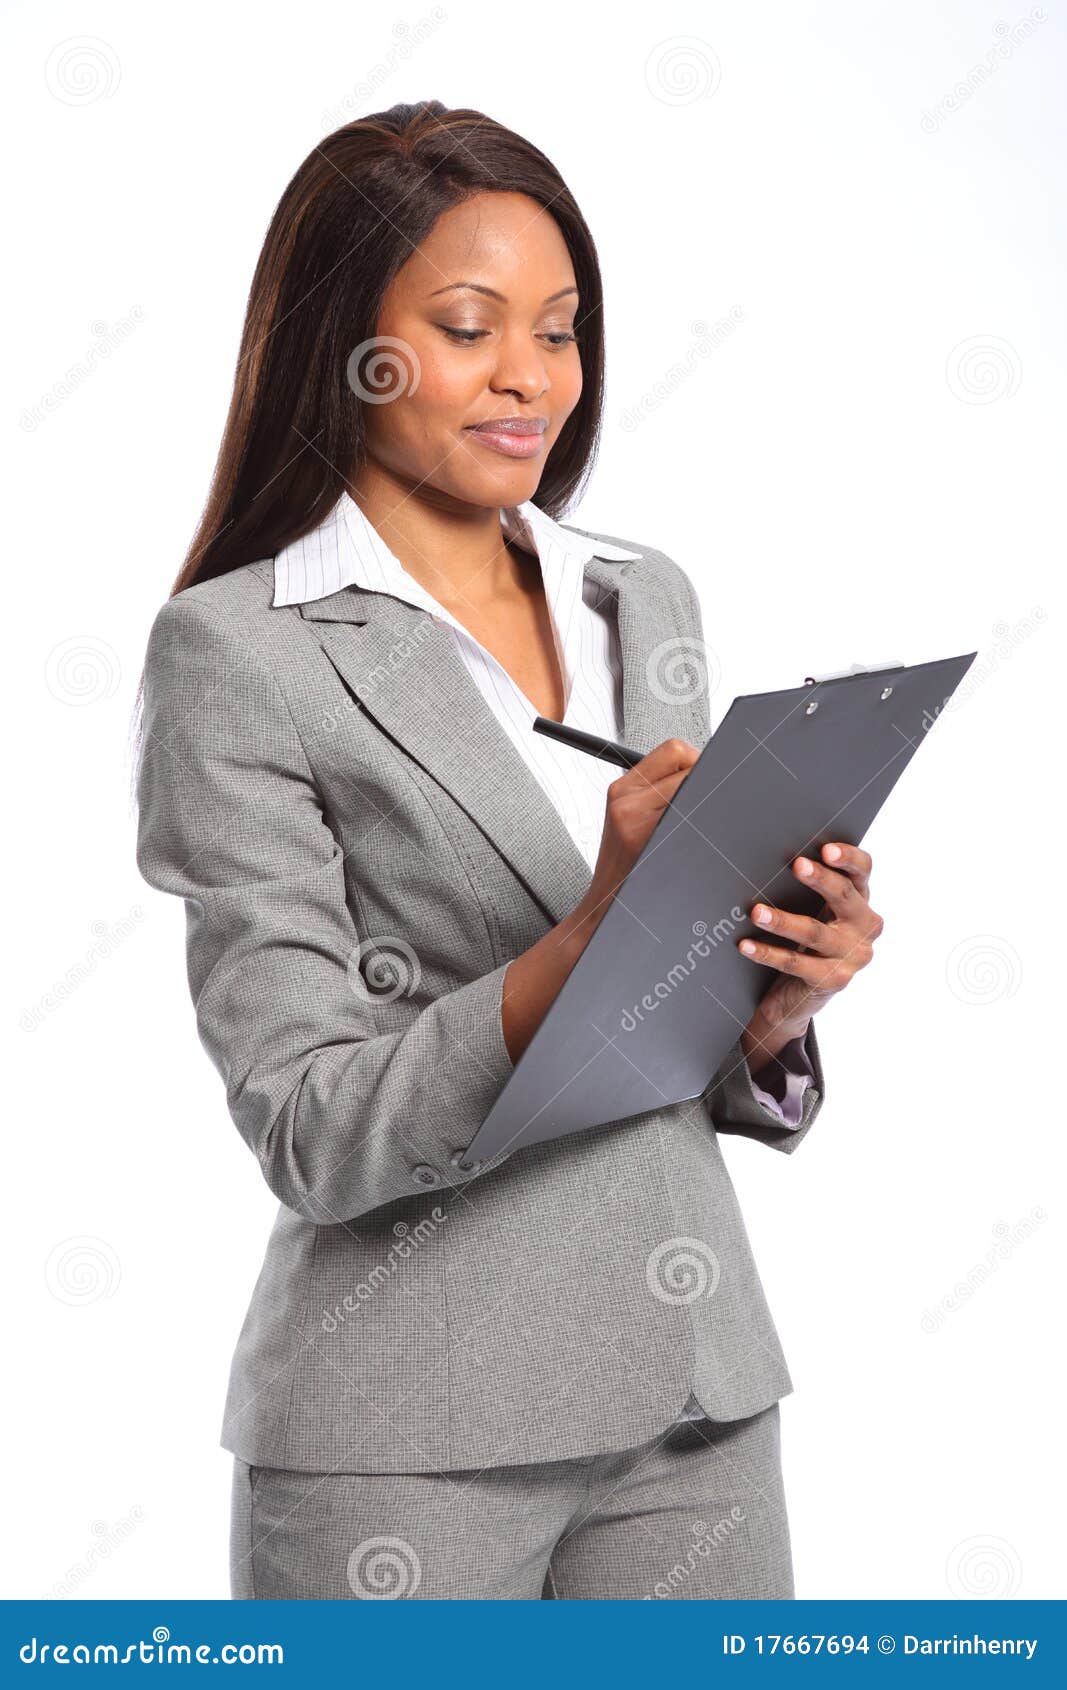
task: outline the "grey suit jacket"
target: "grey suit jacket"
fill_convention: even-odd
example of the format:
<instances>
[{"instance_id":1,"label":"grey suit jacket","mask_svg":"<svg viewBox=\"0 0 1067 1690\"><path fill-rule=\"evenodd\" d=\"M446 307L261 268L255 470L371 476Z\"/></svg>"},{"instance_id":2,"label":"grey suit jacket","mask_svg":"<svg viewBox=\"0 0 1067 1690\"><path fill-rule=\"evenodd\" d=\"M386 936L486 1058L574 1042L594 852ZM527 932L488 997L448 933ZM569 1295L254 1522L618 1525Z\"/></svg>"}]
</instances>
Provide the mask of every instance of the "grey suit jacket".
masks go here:
<instances>
[{"instance_id":1,"label":"grey suit jacket","mask_svg":"<svg viewBox=\"0 0 1067 1690\"><path fill-rule=\"evenodd\" d=\"M313 1471L421 1471L543 1461L638 1445L671 1423L692 1390L712 1418L748 1417L793 1389L718 1140L727 1131L793 1151L822 1107L823 1073L813 1029L806 1046L814 1073L799 1125L790 1129L756 1099L738 1043L700 1097L502 1156L469 1174L455 1165L513 1069L502 1034L501 997L507 963L575 907L592 875L552 804L483 699L445 627L398 599L349 587L315 603L274 609L270 559L185 590L158 610L146 649L144 750L138 773L138 866L149 884L186 901L188 976L200 1039L225 1082L229 1112L280 1205L233 1360L220 1442L250 1464ZM673 734L702 746L710 731L707 697L668 703L649 663L664 642L701 639L699 602L683 570L662 553L618 539L639 561L589 560L585 572L617 599L626 742L646 751Z\"/></svg>"}]
</instances>

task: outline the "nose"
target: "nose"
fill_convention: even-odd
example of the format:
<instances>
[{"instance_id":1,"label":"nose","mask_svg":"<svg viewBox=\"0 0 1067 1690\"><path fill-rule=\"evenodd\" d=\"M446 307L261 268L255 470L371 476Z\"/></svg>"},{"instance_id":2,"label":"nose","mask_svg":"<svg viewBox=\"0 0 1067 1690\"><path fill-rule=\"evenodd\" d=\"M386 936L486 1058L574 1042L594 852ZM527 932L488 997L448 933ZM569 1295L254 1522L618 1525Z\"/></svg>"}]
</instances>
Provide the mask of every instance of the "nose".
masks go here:
<instances>
[{"instance_id":1,"label":"nose","mask_svg":"<svg viewBox=\"0 0 1067 1690\"><path fill-rule=\"evenodd\" d=\"M517 328L504 334L499 344L499 354L489 385L493 392L505 394L510 393L528 402L534 401L544 393L550 384L544 354L532 341L528 331Z\"/></svg>"}]
</instances>

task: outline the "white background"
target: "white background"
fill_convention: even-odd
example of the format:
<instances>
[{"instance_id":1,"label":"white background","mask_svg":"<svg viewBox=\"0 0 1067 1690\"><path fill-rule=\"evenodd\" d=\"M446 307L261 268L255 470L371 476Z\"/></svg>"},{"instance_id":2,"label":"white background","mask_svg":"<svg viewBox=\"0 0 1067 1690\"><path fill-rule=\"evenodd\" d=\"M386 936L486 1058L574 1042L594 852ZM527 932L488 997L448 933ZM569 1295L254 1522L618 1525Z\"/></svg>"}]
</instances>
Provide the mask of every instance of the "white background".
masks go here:
<instances>
[{"instance_id":1,"label":"white background","mask_svg":"<svg viewBox=\"0 0 1067 1690\"><path fill-rule=\"evenodd\" d=\"M1062 1595L1063 1106L1061 841L1048 798L1062 786L1065 23L1060 0L1036 11L971 3L676 5L621 11L545 1L533 11L486 3L220 6L194 0L182 7L8 5L2 103L7 161L8 528L4 559L10 839L7 1128L4 1596L226 1597L230 1456L217 1445L227 1370L276 1205L227 1116L221 1082L198 1044L184 976L183 911L137 876L127 739L145 639L193 534L219 443L252 268L281 188L320 136L350 118L423 97L484 109L546 150L578 197L599 246L606 286L609 394L599 474L574 521L672 554L699 584L707 639L720 668L713 720L736 693L795 684L818 670L979 651L965 698L945 714L870 834L873 902L887 923L872 966L819 1019L828 1102L795 1157L736 1140L726 1147L797 1389L783 1404L784 1460L800 1597Z\"/></svg>"}]
</instances>

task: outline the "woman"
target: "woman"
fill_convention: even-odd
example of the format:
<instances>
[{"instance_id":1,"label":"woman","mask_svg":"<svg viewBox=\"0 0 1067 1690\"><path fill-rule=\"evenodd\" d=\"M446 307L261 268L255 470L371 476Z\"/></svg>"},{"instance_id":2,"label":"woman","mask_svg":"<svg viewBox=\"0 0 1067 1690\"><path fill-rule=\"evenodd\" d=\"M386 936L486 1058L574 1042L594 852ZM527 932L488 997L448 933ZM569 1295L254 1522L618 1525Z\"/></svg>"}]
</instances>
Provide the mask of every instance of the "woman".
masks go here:
<instances>
[{"instance_id":1,"label":"woman","mask_svg":"<svg viewBox=\"0 0 1067 1690\"><path fill-rule=\"evenodd\" d=\"M463 1154L711 730L703 685L668 686L660 659L701 653L699 604L685 573L664 554L559 523L592 464L603 399L603 325L596 248L566 185L542 153L483 115L430 102L354 122L327 138L301 166L276 209L252 285L234 395L210 500L188 560L152 627L145 664L138 863L150 884L187 900L187 969L202 1042L225 1080L230 1111L280 1206L233 1362L221 1442L233 1454L232 1595L261 1598L792 1597L791 1551L780 1477L778 1402L792 1387L716 1135L735 1131L792 1151L820 1111L824 1086L812 1019L868 960L881 923L868 904L869 855L842 842L793 867L825 899L821 921L752 907L770 933L750 950L774 981L703 1096L466 1167ZM625 774L529 731L538 712L650 750Z\"/></svg>"}]
</instances>

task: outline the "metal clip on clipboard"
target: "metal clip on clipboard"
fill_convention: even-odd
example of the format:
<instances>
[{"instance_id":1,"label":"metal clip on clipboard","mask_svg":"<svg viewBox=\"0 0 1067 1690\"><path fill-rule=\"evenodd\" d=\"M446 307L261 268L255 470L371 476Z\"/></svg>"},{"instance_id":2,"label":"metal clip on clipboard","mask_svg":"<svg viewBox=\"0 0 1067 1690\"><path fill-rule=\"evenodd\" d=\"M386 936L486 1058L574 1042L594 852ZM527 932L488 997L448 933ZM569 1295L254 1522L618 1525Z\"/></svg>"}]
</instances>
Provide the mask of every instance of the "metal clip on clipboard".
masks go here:
<instances>
[{"instance_id":1,"label":"metal clip on clipboard","mask_svg":"<svg viewBox=\"0 0 1067 1690\"><path fill-rule=\"evenodd\" d=\"M868 665L853 663L848 669L831 672L816 676L805 676L805 684L816 684L827 681L864 673L876 673L881 671L899 669L904 667L900 660L890 660L883 663Z\"/></svg>"},{"instance_id":2,"label":"metal clip on clipboard","mask_svg":"<svg viewBox=\"0 0 1067 1690\"><path fill-rule=\"evenodd\" d=\"M947 704L977 654L973 652L908 667L902 664L858 665L835 676L807 677L804 686L736 697L670 803L540 1024L463 1156L472 1167L527 1147L700 1097L764 994L767 980L731 942L754 893L794 913L816 916L821 897L797 881L790 864L799 849L822 838L831 819L835 837L859 845L925 737L933 700ZM821 727L814 735L803 723L814 715ZM664 958L678 964L666 976Z\"/></svg>"}]
</instances>

